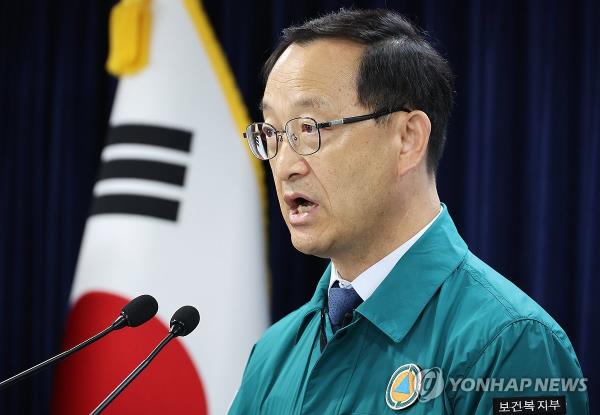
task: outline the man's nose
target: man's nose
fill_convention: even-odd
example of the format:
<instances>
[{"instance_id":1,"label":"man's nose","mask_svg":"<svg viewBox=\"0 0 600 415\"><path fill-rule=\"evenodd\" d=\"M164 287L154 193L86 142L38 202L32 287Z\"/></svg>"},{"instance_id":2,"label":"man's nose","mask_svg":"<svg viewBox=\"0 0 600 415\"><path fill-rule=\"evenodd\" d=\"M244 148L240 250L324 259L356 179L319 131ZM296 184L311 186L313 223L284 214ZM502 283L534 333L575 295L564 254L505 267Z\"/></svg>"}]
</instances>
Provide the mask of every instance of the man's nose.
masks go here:
<instances>
[{"instance_id":1,"label":"man's nose","mask_svg":"<svg viewBox=\"0 0 600 415\"><path fill-rule=\"evenodd\" d=\"M281 180L295 180L308 174L310 168L304 156L300 155L291 147L285 134L283 134L277 154L271 161L271 168L275 177Z\"/></svg>"}]
</instances>

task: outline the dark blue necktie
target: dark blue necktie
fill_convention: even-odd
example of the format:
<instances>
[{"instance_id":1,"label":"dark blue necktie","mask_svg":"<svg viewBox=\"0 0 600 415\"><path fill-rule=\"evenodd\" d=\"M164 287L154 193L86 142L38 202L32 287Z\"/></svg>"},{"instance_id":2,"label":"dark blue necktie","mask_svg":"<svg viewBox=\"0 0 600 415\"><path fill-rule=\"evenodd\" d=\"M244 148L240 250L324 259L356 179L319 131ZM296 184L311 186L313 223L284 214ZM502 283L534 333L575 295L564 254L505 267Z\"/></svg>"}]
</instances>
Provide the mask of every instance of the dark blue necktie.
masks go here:
<instances>
[{"instance_id":1,"label":"dark blue necktie","mask_svg":"<svg viewBox=\"0 0 600 415\"><path fill-rule=\"evenodd\" d=\"M352 287L346 288L341 288L336 280L329 290L329 298L328 311L330 320L332 325L332 329L334 333L346 324L351 321L352 316L352 312L363 300Z\"/></svg>"}]
</instances>

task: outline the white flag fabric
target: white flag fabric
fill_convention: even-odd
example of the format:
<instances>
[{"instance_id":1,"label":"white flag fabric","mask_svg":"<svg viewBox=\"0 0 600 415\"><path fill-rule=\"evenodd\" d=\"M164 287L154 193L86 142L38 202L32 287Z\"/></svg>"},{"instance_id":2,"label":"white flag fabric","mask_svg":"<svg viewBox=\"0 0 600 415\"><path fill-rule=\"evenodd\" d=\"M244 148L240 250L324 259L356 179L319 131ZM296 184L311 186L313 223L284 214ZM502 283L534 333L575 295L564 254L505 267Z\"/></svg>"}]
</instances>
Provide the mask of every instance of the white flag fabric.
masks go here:
<instances>
[{"instance_id":1,"label":"white flag fabric","mask_svg":"<svg viewBox=\"0 0 600 415\"><path fill-rule=\"evenodd\" d=\"M145 371L113 403L105 413L225 414L234 396L251 348L268 324L267 276L262 198L264 193L257 168L240 136L247 117L229 69L200 4L193 0L155 0L152 4L151 38L146 68L120 80L111 117L111 124L84 236L72 292L72 306L66 329L65 347L71 346L111 324L124 304L140 294L150 294L159 301L158 316L140 328L125 328L113 333L61 364L57 372L52 413L69 414L89 413L142 360L167 333L171 316L181 305L194 305L202 315L198 328L188 336L172 341Z\"/></svg>"}]
</instances>

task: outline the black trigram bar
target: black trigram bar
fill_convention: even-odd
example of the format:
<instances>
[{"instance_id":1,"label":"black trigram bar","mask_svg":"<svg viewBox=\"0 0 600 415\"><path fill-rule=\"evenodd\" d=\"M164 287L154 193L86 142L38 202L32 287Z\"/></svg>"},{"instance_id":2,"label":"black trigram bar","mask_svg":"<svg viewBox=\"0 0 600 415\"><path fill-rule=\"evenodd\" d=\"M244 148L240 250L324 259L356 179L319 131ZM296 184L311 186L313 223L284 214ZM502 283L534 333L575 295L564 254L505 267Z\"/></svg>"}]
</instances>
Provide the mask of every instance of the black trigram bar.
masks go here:
<instances>
[{"instance_id":1,"label":"black trigram bar","mask_svg":"<svg viewBox=\"0 0 600 415\"><path fill-rule=\"evenodd\" d=\"M111 194L96 197L93 201L91 215L106 214L130 214L148 216L171 221L176 221L178 215L179 201L150 196L146 196L126 194Z\"/></svg>"},{"instance_id":2,"label":"black trigram bar","mask_svg":"<svg viewBox=\"0 0 600 415\"><path fill-rule=\"evenodd\" d=\"M127 143L128 144L143 144L162 147L186 152L190 152L192 133L189 131L157 126L137 124L122 124L110 128L108 134L107 145Z\"/></svg>"},{"instance_id":3,"label":"black trigram bar","mask_svg":"<svg viewBox=\"0 0 600 415\"><path fill-rule=\"evenodd\" d=\"M185 166L163 162L147 160L127 159L117 159L103 163L98 180L118 178L132 178L149 180L162 182L175 185L183 186L185 174Z\"/></svg>"}]
</instances>

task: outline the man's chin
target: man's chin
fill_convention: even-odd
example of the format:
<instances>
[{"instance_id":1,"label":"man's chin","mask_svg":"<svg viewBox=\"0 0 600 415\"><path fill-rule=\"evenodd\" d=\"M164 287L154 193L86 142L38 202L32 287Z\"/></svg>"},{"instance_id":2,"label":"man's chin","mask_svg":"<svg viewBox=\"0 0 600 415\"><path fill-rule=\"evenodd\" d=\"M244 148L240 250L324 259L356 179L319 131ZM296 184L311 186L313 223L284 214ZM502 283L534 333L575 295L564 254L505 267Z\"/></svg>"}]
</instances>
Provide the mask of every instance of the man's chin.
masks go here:
<instances>
[{"instance_id":1,"label":"man's chin","mask_svg":"<svg viewBox=\"0 0 600 415\"><path fill-rule=\"evenodd\" d=\"M328 249L324 246L323 242L317 238L313 238L306 235L295 235L292 232L291 239L292 245L299 251L307 255L311 255L323 258L329 258Z\"/></svg>"}]
</instances>

